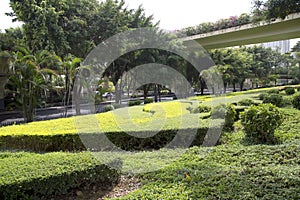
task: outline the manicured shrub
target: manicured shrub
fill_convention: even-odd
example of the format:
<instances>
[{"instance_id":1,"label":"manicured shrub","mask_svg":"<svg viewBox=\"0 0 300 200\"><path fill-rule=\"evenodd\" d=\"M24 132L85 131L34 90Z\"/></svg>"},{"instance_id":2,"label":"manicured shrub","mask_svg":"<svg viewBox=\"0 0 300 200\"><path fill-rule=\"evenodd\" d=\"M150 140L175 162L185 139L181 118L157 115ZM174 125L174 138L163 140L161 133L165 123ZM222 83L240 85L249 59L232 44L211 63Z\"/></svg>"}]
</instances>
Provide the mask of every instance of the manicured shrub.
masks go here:
<instances>
[{"instance_id":1,"label":"manicured shrub","mask_svg":"<svg viewBox=\"0 0 300 200\"><path fill-rule=\"evenodd\" d=\"M118 109L121 108L121 105L117 103L114 103L113 105L114 109Z\"/></svg>"},{"instance_id":2,"label":"manicured shrub","mask_svg":"<svg viewBox=\"0 0 300 200\"><path fill-rule=\"evenodd\" d=\"M263 103L270 103L278 107L282 107L283 105L283 97L280 95L275 93L271 93L270 95L265 96L264 100L263 98Z\"/></svg>"},{"instance_id":3,"label":"manicured shrub","mask_svg":"<svg viewBox=\"0 0 300 200\"><path fill-rule=\"evenodd\" d=\"M106 112L113 110L114 110L114 106L112 105L107 105L103 107L103 111Z\"/></svg>"},{"instance_id":4,"label":"manicured shrub","mask_svg":"<svg viewBox=\"0 0 300 200\"><path fill-rule=\"evenodd\" d=\"M291 106L292 104L292 96L283 96L283 104L284 108L286 106Z\"/></svg>"},{"instance_id":5,"label":"manicured shrub","mask_svg":"<svg viewBox=\"0 0 300 200\"><path fill-rule=\"evenodd\" d=\"M299 110L300 110L300 93L295 94L292 98L292 103L293 107Z\"/></svg>"},{"instance_id":6,"label":"manicured shrub","mask_svg":"<svg viewBox=\"0 0 300 200\"><path fill-rule=\"evenodd\" d=\"M190 148L186 152L179 160L174 162L165 168L154 173L149 173L141 175L146 183L142 188L123 197L122 200L153 199L164 199L168 200L173 199L200 199L234 199L238 200L247 199L300 199L299 188L300 188L299 173L299 169L300 157L299 144L290 144L271 146L273 145L252 145L248 146L240 145L221 145L212 149L197 147Z\"/></svg>"},{"instance_id":7,"label":"manicured shrub","mask_svg":"<svg viewBox=\"0 0 300 200\"><path fill-rule=\"evenodd\" d=\"M284 90L287 96L288 95L293 95L295 92L295 88L291 87L285 87Z\"/></svg>"},{"instance_id":8,"label":"manicured shrub","mask_svg":"<svg viewBox=\"0 0 300 200\"><path fill-rule=\"evenodd\" d=\"M249 106L235 106L236 116L235 117L235 121L239 120L240 116L240 113L246 110Z\"/></svg>"},{"instance_id":9,"label":"manicured shrub","mask_svg":"<svg viewBox=\"0 0 300 200\"><path fill-rule=\"evenodd\" d=\"M226 130L231 130L233 129L233 125L236 117L236 112L234 106L231 104L226 104L228 105L222 104L221 104L212 108L211 115L212 119L225 119L224 128Z\"/></svg>"},{"instance_id":10,"label":"manicured shrub","mask_svg":"<svg viewBox=\"0 0 300 200\"><path fill-rule=\"evenodd\" d=\"M247 106L256 105L256 103L251 99L243 99L239 101L238 104L240 106Z\"/></svg>"},{"instance_id":11,"label":"manicured shrub","mask_svg":"<svg viewBox=\"0 0 300 200\"><path fill-rule=\"evenodd\" d=\"M0 136L0 150L11 149L28 150L38 152L68 151L75 151L94 150L92 151L110 150L111 147L101 146L103 138L103 134L114 144L124 150L129 150L127 151L135 150L156 149L163 148L173 140L176 135L178 141L181 141L184 145L186 137L187 139L191 133L196 133L195 139L193 141L192 145L202 145L205 135L209 129L217 129L221 126L217 119L216 121L210 128L210 123L204 123L199 126L192 122L190 124L186 124L185 127L179 130L185 134L177 134L178 130L176 129L168 128L160 130L153 129L148 131L144 130L118 131L108 131L104 133L89 133L71 134L36 135L12 135ZM155 135L148 138L139 138L132 135L144 134ZM89 146L85 146L85 141L89 141Z\"/></svg>"},{"instance_id":12,"label":"manicured shrub","mask_svg":"<svg viewBox=\"0 0 300 200\"><path fill-rule=\"evenodd\" d=\"M67 194L71 191L80 188L88 190L91 187L96 184L110 185L116 182L119 178L120 172L101 163L87 152L77 153L61 153L63 152L41 154L23 153L0 153L5 156L0 158L0 199L4 200L17 199L61 199L57 196Z\"/></svg>"},{"instance_id":13,"label":"manicured shrub","mask_svg":"<svg viewBox=\"0 0 300 200\"><path fill-rule=\"evenodd\" d=\"M192 108L192 113L206 113L211 111L211 107L207 105L201 104L200 105L193 109Z\"/></svg>"},{"instance_id":14,"label":"manicured shrub","mask_svg":"<svg viewBox=\"0 0 300 200\"><path fill-rule=\"evenodd\" d=\"M151 98L147 98L144 100L144 104L146 104L153 103L153 99Z\"/></svg>"},{"instance_id":15,"label":"manicured shrub","mask_svg":"<svg viewBox=\"0 0 300 200\"><path fill-rule=\"evenodd\" d=\"M275 141L274 133L276 128L282 124L283 120L283 113L275 106L271 104L261 104L257 106L250 106L246 111L242 112L240 117L241 119L241 123L244 129L247 138L248 138L257 142L262 143L274 143Z\"/></svg>"},{"instance_id":16,"label":"manicured shrub","mask_svg":"<svg viewBox=\"0 0 300 200\"><path fill-rule=\"evenodd\" d=\"M271 89L266 92L269 94L279 94L280 90L279 92L279 89Z\"/></svg>"},{"instance_id":17,"label":"manicured shrub","mask_svg":"<svg viewBox=\"0 0 300 200\"><path fill-rule=\"evenodd\" d=\"M266 93L260 93L258 97L260 101L261 100L264 100L265 97L269 95Z\"/></svg>"},{"instance_id":18,"label":"manicured shrub","mask_svg":"<svg viewBox=\"0 0 300 200\"><path fill-rule=\"evenodd\" d=\"M141 105L142 101L140 100L136 100L134 101L130 101L129 100L128 105L131 106Z\"/></svg>"}]
</instances>

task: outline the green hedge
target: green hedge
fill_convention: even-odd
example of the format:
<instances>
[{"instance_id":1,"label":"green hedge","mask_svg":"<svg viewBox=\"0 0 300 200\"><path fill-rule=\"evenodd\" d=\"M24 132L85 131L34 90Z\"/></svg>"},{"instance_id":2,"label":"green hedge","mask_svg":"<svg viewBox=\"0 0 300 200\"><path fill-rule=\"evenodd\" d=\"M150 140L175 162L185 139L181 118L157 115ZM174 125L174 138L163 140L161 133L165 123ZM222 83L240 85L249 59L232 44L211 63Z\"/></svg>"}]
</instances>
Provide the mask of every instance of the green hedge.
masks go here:
<instances>
[{"instance_id":1,"label":"green hedge","mask_svg":"<svg viewBox=\"0 0 300 200\"><path fill-rule=\"evenodd\" d=\"M162 199L166 200L181 199L239 199L243 200L262 199L300 199L300 195L299 191L300 185L300 153L299 144L296 143L292 145L278 145L274 146L268 145L254 145L250 146L236 145L222 145L210 148L202 148L194 147L189 149L180 159L169 166L159 171L145 174L142 178L146 184L140 189L128 194L120 199L124 200L143 199Z\"/></svg>"},{"instance_id":2,"label":"green hedge","mask_svg":"<svg viewBox=\"0 0 300 200\"><path fill-rule=\"evenodd\" d=\"M87 134L83 134L84 138L84 141L90 141L87 149L83 143L79 135L75 134L59 134L51 136L47 135L29 135L7 136L0 136L0 149L8 150L9 149L27 150L39 152L66 151L74 151L91 150L95 151L102 150L111 150L110 147L104 146L98 147L103 137L102 133L95 134L89 133ZM166 129L168 130L155 131L123 132L109 132L105 133L106 137L117 146L125 150L135 150L158 149L163 147L172 141L177 134L178 130ZM182 129L179 131L184 132L184 137L180 138L180 140L183 144L186 142L184 138L189 138L190 133L197 133L196 137L193 141L192 145L201 145L209 128L207 125L198 128ZM147 138L138 138L130 135L136 135L140 133L141 133L155 136ZM218 128L218 125L214 125L216 126L211 128Z\"/></svg>"},{"instance_id":3,"label":"green hedge","mask_svg":"<svg viewBox=\"0 0 300 200\"><path fill-rule=\"evenodd\" d=\"M57 134L55 135L12 135L0 136L0 149L5 150L15 150L13 149L22 150L27 150L39 152L43 152L64 151L79 151L86 150L78 134Z\"/></svg>"},{"instance_id":4,"label":"green hedge","mask_svg":"<svg viewBox=\"0 0 300 200\"><path fill-rule=\"evenodd\" d=\"M88 153L87 152L77 153L56 153L40 154L26 153L0 153L0 199L4 200L17 199L49 199L49 196L56 200L55 196L67 194L73 190L78 188L82 189L91 187L93 184L102 185L109 185L118 181L120 173L118 170L114 170L102 164Z\"/></svg>"},{"instance_id":5,"label":"green hedge","mask_svg":"<svg viewBox=\"0 0 300 200\"><path fill-rule=\"evenodd\" d=\"M139 138L132 136L127 133L106 133L106 135L109 139L112 142L118 147L124 150L130 151L133 150L144 150L159 149L165 147L173 140L175 136L180 145L177 147L185 147L190 145L188 141L192 141L191 146L201 146L208 131L209 127L205 125L205 127L194 128L188 129L181 129L179 135L177 130L163 130L158 132L155 136L147 138ZM149 131L145 133L150 135L154 133ZM211 129L219 129L216 125L215 127L211 127ZM195 138L191 138L194 134Z\"/></svg>"}]
</instances>

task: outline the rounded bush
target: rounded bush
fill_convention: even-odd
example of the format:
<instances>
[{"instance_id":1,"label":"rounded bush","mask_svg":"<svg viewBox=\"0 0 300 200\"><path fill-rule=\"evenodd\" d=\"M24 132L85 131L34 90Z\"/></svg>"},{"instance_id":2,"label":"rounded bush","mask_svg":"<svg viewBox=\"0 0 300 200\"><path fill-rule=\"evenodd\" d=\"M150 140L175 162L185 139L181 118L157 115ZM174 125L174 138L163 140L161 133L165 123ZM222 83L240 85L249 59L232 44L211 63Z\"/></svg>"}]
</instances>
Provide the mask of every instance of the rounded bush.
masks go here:
<instances>
[{"instance_id":1,"label":"rounded bush","mask_svg":"<svg viewBox=\"0 0 300 200\"><path fill-rule=\"evenodd\" d=\"M272 93L272 94L265 96L264 100L263 98L263 103L270 103L278 107L282 107L283 105L283 98L282 96L278 94Z\"/></svg>"},{"instance_id":2,"label":"rounded bush","mask_svg":"<svg viewBox=\"0 0 300 200\"><path fill-rule=\"evenodd\" d=\"M203 104L200 104L200 105L192 110L192 113L206 113L211 111L211 107Z\"/></svg>"},{"instance_id":3,"label":"rounded bush","mask_svg":"<svg viewBox=\"0 0 300 200\"><path fill-rule=\"evenodd\" d=\"M107 105L103 107L103 111L106 112L113 110L114 110L114 106L112 105Z\"/></svg>"},{"instance_id":4,"label":"rounded bush","mask_svg":"<svg viewBox=\"0 0 300 200\"><path fill-rule=\"evenodd\" d=\"M260 100L264 100L265 97L269 95L266 93L261 93L261 95L260 93L258 97L259 99Z\"/></svg>"},{"instance_id":5,"label":"rounded bush","mask_svg":"<svg viewBox=\"0 0 300 200\"><path fill-rule=\"evenodd\" d=\"M130 106L134 106L139 105L143 102L140 100L137 100L133 101L129 101L128 104Z\"/></svg>"},{"instance_id":6,"label":"rounded bush","mask_svg":"<svg viewBox=\"0 0 300 200\"><path fill-rule=\"evenodd\" d=\"M300 93L296 93L292 98L292 103L293 107L299 110L300 110Z\"/></svg>"},{"instance_id":7,"label":"rounded bush","mask_svg":"<svg viewBox=\"0 0 300 200\"><path fill-rule=\"evenodd\" d=\"M224 128L227 130L231 130L233 129L233 125L236 117L236 111L234 105L230 104L224 105L226 104L221 104L212 108L211 113L212 119L225 119L225 121Z\"/></svg>"},{"instance_id":8,"label":"rounded bush","mask_svg":"<svg viewBox=\"0 0 300 200\"><path fill-rule=\"evenodd\" d=\"M283 106L291 106L292 104L292 96L284 96L283 99Z\"/></svg>"},{"instance_id":9,"label":"rounded bush","mask_svg":"<svg viewBox=\"0 0 300 200\"><path fill-rule=\"evenodd\" d=\"M151 98L147 98L144 100L144 104L146 104L153 103L153 99Z\"/></svg>"},{"instance_id":10,"label":"rounded bush","mask_svg":"<svg viewBox=\"0 0 300 200\"><path fill-rule=\"evenodd\" d=\"M266 143L274 143L275 139L274 135L275 129L281 125L283 121L283 113L277 107L272 104L261 104L257 106L250 106L246 111L242 112L240 116L241 119L241 123L244 129L247 138L249 138L257 142L265 144Z\"/></svg>"},{"instance_id":11,"label":"rounded bush","mask_svg":"<svg viewBox=\"0 0 300 200\"><path fill-rule=\"evenodd\" d=\"M117 103L114 103L113 105L114 109L118 109L121 108L121 105Z\"/></svg>"},{"instance_id":12,"label":"rounded bush","mask_svg":"<svg viewBox=\"0 0 300 200\"><path fill-rule=\"evenodd\" d=\"M293 95L295 93L295 89L292 87L287 87L285 88L284 89L284 90L287 96L288 95Z\"/></svg>"},{"instance_id":13,"label":"rounded bush","mask_svg":"<svg viewBox=\"0 0 300 200\"><path fill-rule=\"evenodd\" d=\"M251 99L243 99L237 103L239 104L237 105L242 106L247 106L256 105L256 103Z\"/></svg>"},{"instance_id":14,"label":"rounded bush","mask_svg":"<svg viewBox=\"0 0 300 200\"><path fill-rule=\"evenodd\" d=\"M266 92L269 94L279 94L280 91L277 89L271 89Z\"/></svg>"}]
</instances>

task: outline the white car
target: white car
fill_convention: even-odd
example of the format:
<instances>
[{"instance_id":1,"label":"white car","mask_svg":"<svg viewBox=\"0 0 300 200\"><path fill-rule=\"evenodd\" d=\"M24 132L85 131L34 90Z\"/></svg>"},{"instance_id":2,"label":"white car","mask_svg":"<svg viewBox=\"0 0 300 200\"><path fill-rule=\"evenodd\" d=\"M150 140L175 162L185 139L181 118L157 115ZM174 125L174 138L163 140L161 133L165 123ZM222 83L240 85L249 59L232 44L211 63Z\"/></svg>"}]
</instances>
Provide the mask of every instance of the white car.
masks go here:
<instances>
[{"instance_id":1,"label":"white car","mask_svg":"<svg viewBox=\"0 0 300 200\"><path fill-rule=\"evenodd\" d=\"M109 92L105 92L102 96L102 97L107 98L112 98L113 94Z\"/></svg>"}]
</instances>

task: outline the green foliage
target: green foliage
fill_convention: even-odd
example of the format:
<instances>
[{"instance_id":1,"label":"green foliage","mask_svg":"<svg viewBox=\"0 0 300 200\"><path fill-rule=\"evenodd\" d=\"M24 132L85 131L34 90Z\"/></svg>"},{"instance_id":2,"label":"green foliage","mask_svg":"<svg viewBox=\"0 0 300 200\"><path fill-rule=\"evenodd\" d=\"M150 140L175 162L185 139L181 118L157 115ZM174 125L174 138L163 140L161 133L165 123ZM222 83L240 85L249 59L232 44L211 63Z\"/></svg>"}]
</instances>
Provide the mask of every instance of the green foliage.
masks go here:
<instances>
[{"instance_id":1,"label":"green foliage","mask_svg":"<svg viewBox=\"0 0 300 200\"><path fill-rule=\"evenodd\" d=\"M189 36L194 35L210 32L220 30L237 26L239 26L250 23L251 21L250 17L249 15L244 13L239 16L233 16L227 19L221 19L218 21L214 23L210 22L211 23L203 23L198 25L194 27L189 27L179 31L181 32L179 33L183 33Z\"/></svg>"},{"instance_id":2,"label":"green foliage","mask_svg":"<svg viewBox=\"0 0 300 200\"><path fill-rule=\"evenodd\" d=\"M212 107L207 105L201 104L195 108L192 108L191 111L193 113L206 113L210 112L212 108L210 108Z\"/></svg>"},{"instance_id":3,"label":"green foliage","mask_svg":"<svg viewBox=\"0 0 300 200\"><path fill-rule=\"evenodd\" d=\"M0 33L0 51L17 51L19 46L24 46L25 42L24 41L24 32L23 28L19 28L19 27L17 28L10 28L5 30L5 33L1 32Z\"/></svg>"},{"instance_id":4,"label":"green foliage","mask_svg":"<svg viewBox=\"0 0 300 200\"><path fill-rule=\"evenodd\" d=\"M133 100L132 102L132 100L128 102L128 106L132 106L141 105L142 101L143 100Z\"/></svg>"},{"instance_id":5,"label":"green foliage","mask_svg":"<svg viewBox=\"0 0 300 200\"><path fill-rule=\"evenodd\" d=\"M84 58L94 46L114 35L129 28L147 27L152 26L152 16L146 17L142 6L135 10L130 10L125 7L125 2L109 0L101 2L94 0L84 0L70 1L66 0L56 1L45 1L18 0L14 1L10 1L10 5L13 11L10 15L17 18L20 21L24 22L24 33L26 37L27 45L34 51L45 49L51 51L55 51L58 55L63 56L70 53L79 57Z\"/></svg>"},{"instance_id":6,"label":"green foliage","mask_svg":"<svg viewBox=\"0 0 300 200\"><path fill-rule=\"evenodd\" d=\"M263 98L263 103L270 103L278 107L282 107L284 105L283 98L280 94L272 93L269 95L265 96L264 100Z\"/></svg>"},{"instance_id":7,"label":"green foliage","mask_svg":"<svg viewBox=\"0 0 300 200\"><path fill-rule=\"evenodd\" d=\"M103 107L103 111L106 112L113 110L114 110L114 106L112 105L107 105Z\"/></svg>"},{"instance_id":8,"label":"green foliage","mask_svg":"<svg viewBox=\"0 0 300 200\"><path fill-rule=\"evenodd\" d=\"M283 145L273 146L261 145L253 146L231 145L233 146L224 145L211 148L202 148L196 147L190 148L182 158L169 166L159 171L145 174L141 177L144 181L144 186L140 189L120 198L124 200L141 199L164 199L168 200L175 199L299 199L300 195L298 192L300 185L300 179L298 174L300 170L299 164L300 160L300 156L299 145L295 144L293 145Z\"/></svg>"},{"instance_id":9,"label":"green foliage","mask_svg":"<svg viewBox=\"0 0 300 200\"><path fill-rule=\"evenodd\" d=\"M265 93L260 93L258 96L259 100L264 100L265 97L269 95L268 94L264 92Z\"/></svg>"},{"instance_id":10,"label":"green foliage","mask_svg":"<svg viewBox=\"0 0 300 200\"><path fill-rule=\"evenodd\" d=\"M293 107L299 110L300 110L300 93L296 93L292 98L292 103Z\"/></svg>"},{"instance_id":11,"label":"green foliage","mask_svg":"<svg viewBox=\"0 0 300 200\"><path fill-rule=\"evenodd\" d=\"M274 143L275 141L274 133L276 128L277 128L282 124L283 120L283 113L275 106L271 104L261 104L257 106L252 106L248 108L245 112L241 113L241 123L243 126L245 131L246 137L256 142L263 143Z\"/></svg>"},{"instance_id":12,"label":"green foliage","mask_svg":"<svg viewBox=\"0 0 300 200\"><path fill-rule=\"evenodd\" d=\"M233 125L236 118L236 112L234 106L231 104L226 104L228 105L222 104L221 104L212 108L211 115L212 119L225 119L224 128L227 130L231 130L233 129Z\"/></svg>"},{"instance_id":13,"label":"green foliage","mask_svg":"<svg viewBox=\"0 0 300 200\"><path fill-rule=\"evenodd\" d=\"M164 148L176 137L180 142L178 147L183 148L190 145L193 146L201 146L207 133L209 129L216 129L220 128L218 123L209 127L207 126L209 125L201 126L198 128L189 128L177 130L175 129L165 130L155 131L157 130L149 131L141 131L137 132L133 130L130 132L118 132L104 133L107 137L113 144L122 149L128 151L137 151L152 150ZM130 135L139 135L137 134L149 135L153 135L155 136L144 138L138 138ZM94 148L97 149L97 143ZM180 134L177 132L180 131ZM191 142L191 144L188 143Z\"/></svg>"},{"instance_id":14,"label":"green foliage","mask_svg":"<svg viewBox=\"0 0 300 200\"><path fill-rule=\"evenodd\" d=\"M114 103L113 105L114 109L118 109L121 108L121 105L117 103Z\"/></svg>"},{"instance_id":15,"label":"green foliage","mask_svg":"<svg viewBox=\"0 0 300 200\"><path fill-rule=\"evenodd\" d=\"M267 93L270 94L279 94L280 93L279 89L276 88L274 89L267 90Z\"/></svg>"},{"instance_id":16,"label":"green foliage","mask_svg":"<svg viewBox=\"0 0 300 200\"><path fill-rule=\"evenodd\" d=\"M292 100L293 96L283 96L283 107L292 106Z\"/></svg>"},{"instance_id":17,"label":"green foliage","mask_svg":"<svg viewBox=\"0 0 300 200\"><path fill-rule=\"evenodd\" d=\"M147 98L144 100L144 104L146 104L153 103L153 99L151 98Z\"/></svg>"},{"instance_id":18,"label":"green foliage","mask_svg":"<svg viewBox=\"0 0 300 200\"><path fill-rule=\"evenodd\" d=\"M284 90L287 96L288 95L293 95L295 92L295 88L293 87L285 87Z\"/></svg>"},{"instance_id":19,"label":"green foliage","mask_svg":"<svg viewBox=\"0 0 300 200\"><path fill-rule=\"evenodd\" d=\"M88 189L93 186L93 184L106 184L110 185L114 183L118 180L119 174L118 170L110 169L107 165L102 164L87 152L81 153L50 153L44 154L22 153L0 153L0 198L4 200L17 199L43 199L47 197L67 194L71 189L84 188Z\"/></svg>"},{"instance_id":20,"label":"green foliage","mask_svg":"<svg viewBox=\"0 0 300 200\"><path fill-rule=\"evenodd\" d=\"M21 104L20 106L22 109L25 122L32 122L34 119L35 109L38 105L42 98L41 98L48 88L48 82L47 77L54 75L56 73L52 70L47 68L47 61L51 60L54 61L54 56L47 51L41 51L34 54L29 50L25 48L20 48L20 50L14 53L12 65L12 73L9 78L9 83L13 86L13 91L16 95L15 100ZM54 63L51 64L54 65Z\"/></svg>"},{"instance_id":21,"label":"green foliage","mask_svg":"<svg viewBox=\"0 0 300 200\"><path fill-rule=\"evenodd\" d=\"M240 106L247 106L256 105L256 103L251 99L243 99L239 101L238 104Z\"/></svg>"}]
</instances>

